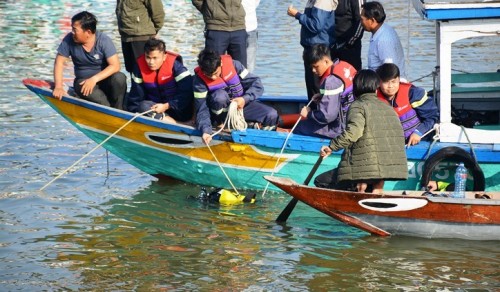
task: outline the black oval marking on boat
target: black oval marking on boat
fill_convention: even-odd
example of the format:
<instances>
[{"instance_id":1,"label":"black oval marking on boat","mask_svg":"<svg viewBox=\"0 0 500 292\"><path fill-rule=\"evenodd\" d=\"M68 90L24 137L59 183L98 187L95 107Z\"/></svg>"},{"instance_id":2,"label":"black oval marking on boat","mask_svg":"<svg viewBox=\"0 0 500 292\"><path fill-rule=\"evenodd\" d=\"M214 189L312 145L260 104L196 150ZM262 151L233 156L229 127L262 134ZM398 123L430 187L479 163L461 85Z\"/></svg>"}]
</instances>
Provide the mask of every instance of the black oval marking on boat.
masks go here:
<instances>
[{"instance_id":1,"label":"black oval marking on boat","mask_svg":"<svg viewBox=\"0 0 500 292\"><path fill-rule=\"evenodd\" d=\"M364 205L375 208L393 208L398 206L398 204L393 203L375 202L368 202L364 201L360 203L363 205Z\"/></svg>"},{"instance_id":2,"label":"black oval marking on boat","mask_svg":"<svg viewBox=\"0 0 500 292\"><path fill-rule=\"evenodd\" d=\"M191 144L194 142L190 140L184 140L167 137L161 136L152 135L148 135L148 139L149 137L152 141L164 144L183 145Z\"/></svg>"}]
</instances>

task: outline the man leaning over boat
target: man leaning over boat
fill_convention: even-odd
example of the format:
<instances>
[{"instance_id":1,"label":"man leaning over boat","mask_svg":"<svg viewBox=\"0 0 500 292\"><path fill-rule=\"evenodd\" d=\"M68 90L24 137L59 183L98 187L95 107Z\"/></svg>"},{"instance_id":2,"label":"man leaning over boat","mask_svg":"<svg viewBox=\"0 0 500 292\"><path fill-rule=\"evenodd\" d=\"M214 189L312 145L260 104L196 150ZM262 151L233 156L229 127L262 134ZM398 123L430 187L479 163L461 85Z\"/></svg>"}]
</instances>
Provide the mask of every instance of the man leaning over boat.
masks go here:
<instances>
[{"instance_id":1,"label":"man leaning over boat","mask_svg":"<svg viewBox=\"0 0 500 292\"><path fill-rule=\"evenodd\" d=\"M345 128L346 115L349 105L353 102L354 98L352 91L352 79L356 73L356 69L348 63L343 61L335 60L335 62L331 60L329 47L320 43L312 46L310 50L305 53L304 58L310 66L313 73L317 75L320 80L320 92L313 96L314 107L304 107L301 111L300 115L304 118L297 126L294 133L298 134L307 135L323 138L333 138L339 135Z\"/></svg>"},{"instance_id":2,"label":"man leaning over boat","mask_svg":"<svg viewBox=\"0 0 500 292\"><path fill-rule=\"evenodd\" d=\"M145 54L138 58L132 76L132 89L127 99L127 110L133 112L144 112L151 109L155 112L150 115L156 118L172 123L178 121L185 122L191 120L192 116L193 97L192 84L193 80L192 76L186 67L182 64L182 57L178 54L166 50L166 46L164 41L157 39L150 39L145 43L144 50Z\"/></svg>"},{"instance_id":3,"label":"man leaning over boat","mask_svg":"<svg viewBox=\"0 0 500 292\"><path fill-rule=\"evenodd\" d=\"M256 100L263 94L264 88L259 77L251 73L238 61L233 59L228 55L221 55L208 48L206 48L198 54L198 66L195 71L193 86L195 101L196 125L199 130L203 132L202 138L205 143L209 144L212 138L212 120L215 124L215 126L223 124L226 119L231 103L236 103L238 110L243 110L243 114L246 121L256 123L264 130L271 130L275 128L278 120L278 115L275 109Z\"/></svg>"}]
</instances>

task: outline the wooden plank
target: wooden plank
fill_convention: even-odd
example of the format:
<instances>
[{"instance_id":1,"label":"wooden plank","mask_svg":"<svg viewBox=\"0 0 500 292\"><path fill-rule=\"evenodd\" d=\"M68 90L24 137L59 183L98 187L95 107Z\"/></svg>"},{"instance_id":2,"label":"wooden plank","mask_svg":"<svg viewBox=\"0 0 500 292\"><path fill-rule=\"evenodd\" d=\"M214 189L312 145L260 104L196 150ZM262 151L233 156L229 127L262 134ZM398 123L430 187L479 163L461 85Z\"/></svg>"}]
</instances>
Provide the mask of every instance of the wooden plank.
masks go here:
<instances>
[{"instance_id":1,"label":"wooden plank","mask_svg":"<svg viewBox=\"0 0 500 292\"><path fill-rule=\"evenodd\" d=\"M454 83L479 83L496 82L500 82L500 72L490 72L486 73L468 73L452 74L451 77L451 82Z\"/></svg>"}]
</instances>

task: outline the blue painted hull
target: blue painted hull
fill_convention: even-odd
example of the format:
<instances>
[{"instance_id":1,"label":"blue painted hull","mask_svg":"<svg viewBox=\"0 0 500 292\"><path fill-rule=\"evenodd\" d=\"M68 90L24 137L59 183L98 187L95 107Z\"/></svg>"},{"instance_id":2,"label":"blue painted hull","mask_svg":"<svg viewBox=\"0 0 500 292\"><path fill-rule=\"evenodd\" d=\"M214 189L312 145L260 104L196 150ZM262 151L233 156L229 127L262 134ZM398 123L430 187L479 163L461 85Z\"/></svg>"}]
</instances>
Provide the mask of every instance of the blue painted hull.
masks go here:
<instances>
[{"instance_id":1,"label":"blue painted hull","mask_svg":"<svg viewBox=\"0 0 500 292\"><path fill-rule=\"evenodd\" d=\"M157 176L168 176L191 183L217 187L231 188L230 184L220 169L216 161L199 137L201 133L192 127L169 124L146 117L137 117L131 124L115 135L102 146L109 151L146 173ZM248 129L244 131L234 131L230 134L222 134L214 137L211 147L234 185L242 189L262 190L269 186L262 176L273 174L290 177L297 181L304 181L318 157L320 147L329 143L328 139L323 139L291 134L282 154L281 150L288 134L279 132ZM51 93L46 84L39 85L25 81L26 86L77 128L95 142L100 143L133 117L133 114L70 97L65 97L60 101L51 97ZM385 188L389 190L413 190L418 189L424 160L428 155L448 146L458 146L469 151L469 146L465 144L437 143L422 142L418 145L407 149L408 163L408 181L386 182ZM487 190L500 190L500 152L494 151L492 145L474 144L474 149L477 159L485 174ZM324 161L316 173L318 174L336 167L340 159L341 152L337 152ZM452 177L453 173L444 166L439 178L445 179Z\"/></svg>"}]
</instances>

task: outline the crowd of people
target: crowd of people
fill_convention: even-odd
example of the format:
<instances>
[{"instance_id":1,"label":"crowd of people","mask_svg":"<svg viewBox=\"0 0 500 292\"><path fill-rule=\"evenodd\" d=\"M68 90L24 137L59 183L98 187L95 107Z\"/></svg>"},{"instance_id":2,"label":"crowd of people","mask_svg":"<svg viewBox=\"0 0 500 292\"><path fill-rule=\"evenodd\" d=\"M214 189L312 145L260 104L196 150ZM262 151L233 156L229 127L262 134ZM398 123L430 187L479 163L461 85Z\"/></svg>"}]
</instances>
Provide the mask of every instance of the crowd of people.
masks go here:
<instances>
[{"instance_id":1,"label":"crowd of people","mask_svg":"<svg viewBox=\"0 0 500 292\"><path fill-rule=\"evenodd\" d=\"M254 74L258 36L256 11L261 0L222 1L192 0L192 4L201 14L205 23L205 46L198 55L198 64L193 74L184 66L181 54L169 50L157 36L164 23L165 15L161 0L142 1L134 0L117 0L116 13L126 71L130 74L131 86L127 95L127 76L122 72L117 50L111 39L97 29L97 18L90 12L82 11L71 18L72 31L66 35L58 47L54 65L54 97L60 98L67 93L63 87L63 64L70 59L74 66L74 91L78 97L103 105L138 113L148 112L151 117L171 123L181 122L193 125L201 131L203 142L210 144L214 129L223 125L232 104L243 113L244 119L264 130L274 130L280 120L276 110L258 100L264 90L261 79ZM406 179L406 157L404 147L418 144L424 135L433 128L438 119L438 110L433 100L428 98L425 90L406 82L404 54L401 43L395 30L385 22L386 17L382 4L376 1L354 0L308 0L303 12L290 5L286 13L297 20L301 27L300 42L303 48L304 74L309 103L299 112L302 119L294 133L331 139L329 146L321 147L320 154L327 157L332 151L344 150L338 169L318 176L316 185L348 189L381 191L384 180ZM371 32L367 69L362 69L361 52L363 31Z\"/></svg>"}]
</instances>

